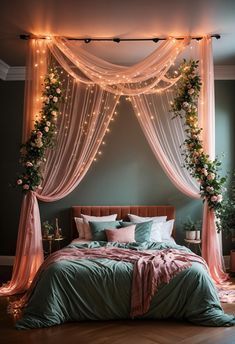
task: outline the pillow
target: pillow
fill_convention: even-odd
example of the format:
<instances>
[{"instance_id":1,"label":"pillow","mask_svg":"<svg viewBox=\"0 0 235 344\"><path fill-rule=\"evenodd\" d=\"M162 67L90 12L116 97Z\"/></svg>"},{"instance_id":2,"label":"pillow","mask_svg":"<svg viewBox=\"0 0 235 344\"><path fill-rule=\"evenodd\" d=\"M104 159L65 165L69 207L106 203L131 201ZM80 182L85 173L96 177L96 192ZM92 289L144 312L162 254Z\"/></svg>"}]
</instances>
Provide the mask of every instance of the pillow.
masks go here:
<instances>
[{"instance_id":1,"label":"pillow","mask_svg":"<svg viewBox=\"0 0 235 344\"><path fill-rule=\"evenodd\" d=\"M84 231L84 237L86 240L90 240L92 239L92 235L89 224L89 221L103 222L110 221L115 221L117 216L117 214L114 214L106 216L94 216L81 214L81 216L83 220L84 226L83 225Z\"/></svg>"},{"instance_id":2,"label":"pillow","mask_svg":"<svg viewBox=\"0 0 235 344\"><path fill-rule=\"evenodd\" d=\"M129 225L131 226L121 228L119 229L106 229L105 231L107 238L109 242L120 242L124 243L135 242L135 225Z\"/></svg>"},{"instance_id":3,"label":"pillow","mask_svg":"<svg viewBox=\"0 0 235 344\"><path fill-rule=\"evenodd\" d=\"M103 222L104 221L97 222L93 222L89 221L90 231L91 229L92 240L97 241L107 241L107 238L105 233L105 229L110 228L120 228L120 223L119 221L115 221Z\"/></svg>"},{"instance_id":4,"label":"pillow","mask_svg":"<svg viewBox=\"0 0 235 344\"><path fill-rule=\"evenodd\" d=\"M147 217L142 217L132 214L128 214L128 216L131 222L133 222L137 223L149 221L151 220L155 222L166 222L167 218L167 216L163 216Z\"/></svg>"},{"instance_id":5,"label":"pillow","mask_svg":"<svg viewBox=\"0 0 235 344\"><path fill-rule=\"evenodd\" d=\"M82 218L74 217L75 222L79 237L81 239L85 238L84 222L84 220Z\"/></svg>"},{"instance_id":6,"label":"pillow","mask_svg":"<svg viewBox=\"0 0 235 344\"><path fill-rule=\"evenodd\" d=\"M161 233L163 241L164 240L172 239L171 238L174 225L174 219L168 221L164 223L163 222Z\"/></svg>"},{"instance_id":7,"label":"pillow","mask_svg":"<svg viewBox=\"0 0 235 344\"><path fill-rule=\"evenodd\" d=\"M136 225L135 232L135 241L139 242L150 241L150 238L153 221L150 221L146 222L137 223L129 222L124 222L120 223L122 227L126 227L131 225L132 224Z\"/></svg>"},{"instance_id":8,"label":"pillow","mask_svg":"<svg viewBox=\"0 0 235 344\"><path fill-rule=\"evenodd\" d=\"M174 224L174 219L164 222L157 223L153 223L150 238L151 241L164 241L169 240L170 242L171 238Z\"/></svg>"}]
</instances>

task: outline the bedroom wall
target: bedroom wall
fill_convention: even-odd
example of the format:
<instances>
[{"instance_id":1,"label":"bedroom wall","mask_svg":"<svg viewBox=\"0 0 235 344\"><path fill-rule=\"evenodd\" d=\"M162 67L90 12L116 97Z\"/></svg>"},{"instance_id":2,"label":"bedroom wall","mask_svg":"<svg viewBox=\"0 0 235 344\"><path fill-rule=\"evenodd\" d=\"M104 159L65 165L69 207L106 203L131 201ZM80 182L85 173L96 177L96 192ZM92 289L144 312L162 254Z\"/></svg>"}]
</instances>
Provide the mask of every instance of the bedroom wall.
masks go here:
<instances>
[{"instance_id":1,"label":"bedroom wall","mask_svg":"<svg viewBox=\"0 0 235 344\"><path fill-rule=\"evenodd\" d=\"M69 238L70 218L70 206L75 205L108 205L141 204L145 205L164 204L175 204L177 212L177 242L183 243L184 233L182 229L182 223L188 214L195 219L199 218L201 214L201 202L192 200L180 193L171 183L165 175L152 153L141 130L129 103L123 100L119 105L118 115L110 128L111 132L105 137L106 144L103 149L103 153L100 160L94 163L82 182L69 196L62 200L49 204L40 204L42 220L54 220L57 216L66 237ZM2 108L2 129L1 141L3 166L0 171L4 204L2 208L1 221L2 236L0 242L0 255L14 255L21 196L17 191L9 187L9 183L16 177L18 156L21 134L21 117L23 105L23 82L6 82L0 82L0 96ZM233 92L235 85L235 81L216 81L216 150L219 155L222 151L226 155L223 160L224 172L234 167L234 143L233 132L234 128L235 102ZM225 248L225 253L230 249L227 242Z\"/></svg>"}]
</instances>

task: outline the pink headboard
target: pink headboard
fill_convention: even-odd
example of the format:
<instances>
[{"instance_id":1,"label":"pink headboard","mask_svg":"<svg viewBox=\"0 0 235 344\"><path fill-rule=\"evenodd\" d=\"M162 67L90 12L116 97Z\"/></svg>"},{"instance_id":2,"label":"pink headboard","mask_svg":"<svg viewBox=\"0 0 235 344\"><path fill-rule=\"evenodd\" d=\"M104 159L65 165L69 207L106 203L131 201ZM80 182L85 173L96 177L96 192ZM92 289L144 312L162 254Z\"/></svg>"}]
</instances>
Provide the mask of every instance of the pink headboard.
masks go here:
<instances>
[{"instance_id":1,"label":"pink headboard","mask_svg":"<svg viewBox=\"0 0 235 344\"><path fill-rule=\"evenodd\" d=\"M81 214L97 216L102 216L114 214L118 214L117 219L129 220L127 215L130 213L141 216L150 216L148 217L155 216L167 216L167 220L175 219L175 206L73 206L71 215L72 225L72 240L78 236L74 219L74 217L81 217ZM172 234L175 239L175 227Z\"/></svg>"}]
</instances>

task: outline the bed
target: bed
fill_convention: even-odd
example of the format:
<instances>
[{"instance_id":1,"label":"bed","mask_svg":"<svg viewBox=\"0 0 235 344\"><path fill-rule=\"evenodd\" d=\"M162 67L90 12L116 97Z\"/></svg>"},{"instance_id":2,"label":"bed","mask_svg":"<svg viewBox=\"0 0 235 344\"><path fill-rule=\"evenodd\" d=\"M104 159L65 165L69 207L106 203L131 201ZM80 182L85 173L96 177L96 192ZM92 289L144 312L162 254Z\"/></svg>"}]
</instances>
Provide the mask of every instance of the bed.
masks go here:
<instances>
[{"instance_id":1,"label":"bed","mask_svg":"<svg viewBox=\"0 0 235 344\"><path fill-rule=\"evenodd\" d=\"M216 289L201 258L194 254L187 248L171 242L146 241L142 242L112 242L77 239L77 230L73 219L83 214L95 216L107 216L111 214L117 214L117 220L126 220L129 213L144 217L167 216L167 220L175 219L175 209L171 206L117 206L103 207L95 206L91 207L75 206L71 210L72 241L68 246L52 254L45 262L38 273L29 291L18 304L19 307L24 305L23 316L16 324L17 329L24 329L46 327L73 321L127 319L166 319L171 318L190 321L195 324L205 326L231 326L235 324L235 316L223 313ZM175 227L171 235L175 236Z\"/></svg>"}]
</instances>

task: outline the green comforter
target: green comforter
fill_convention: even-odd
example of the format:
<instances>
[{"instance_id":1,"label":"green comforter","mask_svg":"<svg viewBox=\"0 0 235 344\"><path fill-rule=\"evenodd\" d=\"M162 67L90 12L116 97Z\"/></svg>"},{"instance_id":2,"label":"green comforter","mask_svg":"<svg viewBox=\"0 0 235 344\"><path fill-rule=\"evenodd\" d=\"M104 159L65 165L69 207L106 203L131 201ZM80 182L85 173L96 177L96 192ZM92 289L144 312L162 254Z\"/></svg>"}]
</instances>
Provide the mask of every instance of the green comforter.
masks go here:
<instances>
[{"instance_id":1,"label":"green comforter","mask_svg":"<svg viewBox=\"0 0 235 344\"><path fill-rule=\"evenodd\" d=\"M106 259L82 259L80 260L62 260L51 265L42 273L21 319L16 324L16 328L21 329L47 327L71 321L120 319L128 319L130 312L131 290L133 266L131 263ZM142 318L161 319L171 318L187 320L198 325L211 326L230 326L235 324L235 317L224 313L221 307L214 284L202 265L194 262L191 267L181 272L167 284L163 284L152 299L150 309ZM71 244L67 247L86 248L96 248L108 245L137 250L176 248L187 252L185 247L172 244L150 242L125 244L101 242L94 241L88 244Z\"/></svg>"}]
</instances>

